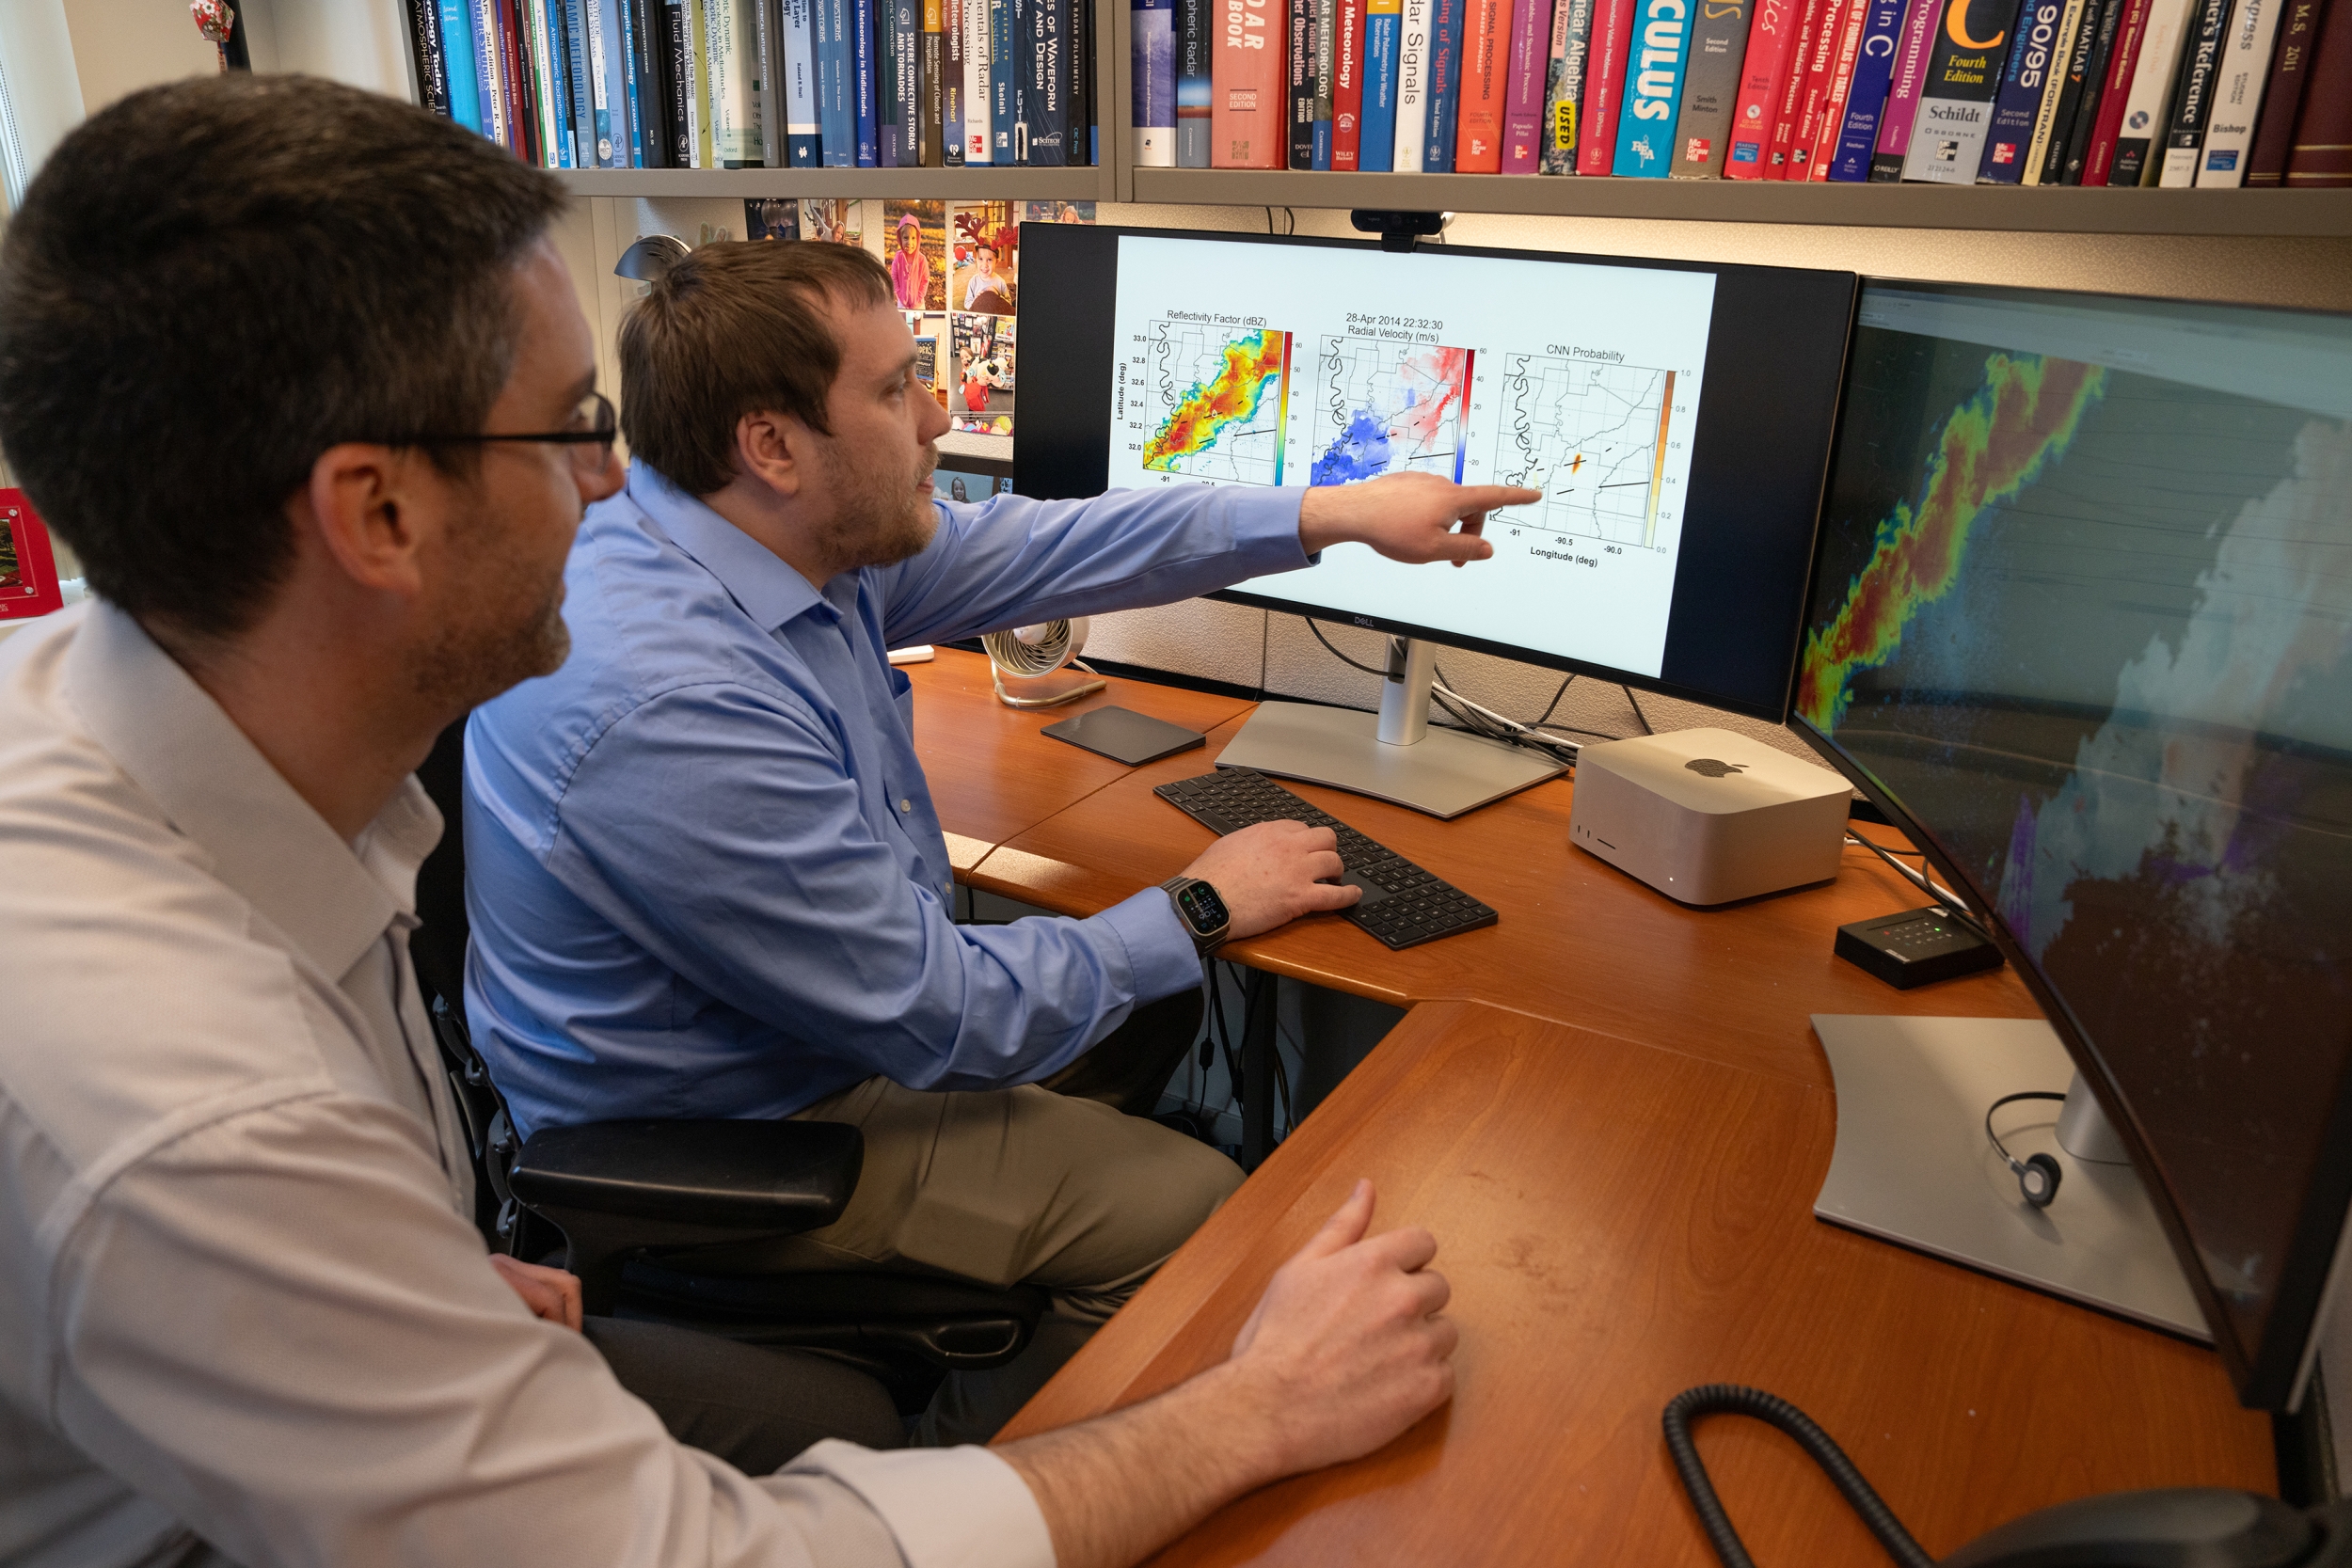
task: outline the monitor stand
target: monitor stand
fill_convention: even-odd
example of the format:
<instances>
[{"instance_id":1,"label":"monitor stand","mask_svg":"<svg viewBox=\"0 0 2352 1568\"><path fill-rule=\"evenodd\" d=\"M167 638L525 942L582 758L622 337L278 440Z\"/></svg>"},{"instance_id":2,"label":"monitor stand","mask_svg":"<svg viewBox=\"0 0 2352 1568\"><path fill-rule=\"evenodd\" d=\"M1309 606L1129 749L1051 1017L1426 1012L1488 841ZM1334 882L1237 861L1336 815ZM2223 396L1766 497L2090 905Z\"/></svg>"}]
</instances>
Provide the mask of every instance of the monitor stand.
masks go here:
<instances>
[{"instance_id":1,"label":"monitor stand","mask_svg":"<svg viewBox=\"0 0 2352 1568\"><path fill-rule=\"evenodd\" d=\"M1836 1100L1836 1148L1814 1208L1816 1217L1936 1255L2207 1343L2211 1334L2129 1158L2048 1023L2035 1020L1814 1015L1812 1022L1833 1069ZM2055 1117L2047 1101L2005 1106L1995 1124L2017 1159L2048 1151L2063 1171L2054 1202L2040 1211L2024 1202L2016 1177L1987 1143L1983 1117L1994 1101L2008 1093L2065 1086L2065 1109Z\"/></svg>"},{"instance_id":2,"label":"monitor stand","mask_svg":"<svg viewBox=\"0 0 2352 1568\"><path fill-rule=\"evenodd\" d=\"M1530 750L1470 734L1432 727L1427 722L1436 645L1416 640L1393 639L1379 715L1306 704L1263 702L1216 758L1217 766L1248 768L1265 774L1327 784L1450 818L1564 772L1565 767Z\"/></svg>"}]
</instances>

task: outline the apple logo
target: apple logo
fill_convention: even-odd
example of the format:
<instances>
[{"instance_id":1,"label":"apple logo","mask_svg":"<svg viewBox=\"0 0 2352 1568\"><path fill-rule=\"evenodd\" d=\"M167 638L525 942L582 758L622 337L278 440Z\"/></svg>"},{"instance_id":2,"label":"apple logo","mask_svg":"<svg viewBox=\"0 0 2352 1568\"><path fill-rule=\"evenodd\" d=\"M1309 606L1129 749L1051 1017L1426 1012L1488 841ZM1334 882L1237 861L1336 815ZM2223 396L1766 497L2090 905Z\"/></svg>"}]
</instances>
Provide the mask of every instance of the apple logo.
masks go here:
<instances>
[{"instance_id":1,"label":"apple logo","mask_svg":"<svg viewBox=\"0 0 2352 1568\"><path fill-rule=\"evenodd\" d=\"M1735 772L1744 771L1744 766L1728 764L1713 758L1700 758L1686 762L1685 767L1690 770L1709 778L1719 779Z\"/></svg>"}]
</instances>

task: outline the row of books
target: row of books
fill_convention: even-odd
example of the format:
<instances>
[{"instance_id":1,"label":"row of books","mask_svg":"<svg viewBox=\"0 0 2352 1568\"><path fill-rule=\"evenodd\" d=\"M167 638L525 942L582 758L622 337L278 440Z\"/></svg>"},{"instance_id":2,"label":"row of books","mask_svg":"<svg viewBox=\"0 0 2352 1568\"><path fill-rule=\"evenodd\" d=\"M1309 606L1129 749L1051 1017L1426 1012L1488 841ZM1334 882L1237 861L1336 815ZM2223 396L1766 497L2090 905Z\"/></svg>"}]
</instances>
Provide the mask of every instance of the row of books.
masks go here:
<instances>
[{"instance_id":1,"label":"row of books","mask_svg":"<svg viewBox=\"0 0 2352 1568\"><path fill-rule=\"evenodd\" d=\"M421 98L429 107L548 168L864 167L1090 165L1098 161L1090 0L405 0Z\"/></svg>"},{"instance_id":2,"label":"row of books","mask_svg":"<svg viewBox=\"0 0 2352 1568\"><path fill-rule=\"evenodd\" d=\"M2093 185L2352 186L2352 0L1133 0L1136 163L1147 166Z\"/></svg>"}]
</instances>

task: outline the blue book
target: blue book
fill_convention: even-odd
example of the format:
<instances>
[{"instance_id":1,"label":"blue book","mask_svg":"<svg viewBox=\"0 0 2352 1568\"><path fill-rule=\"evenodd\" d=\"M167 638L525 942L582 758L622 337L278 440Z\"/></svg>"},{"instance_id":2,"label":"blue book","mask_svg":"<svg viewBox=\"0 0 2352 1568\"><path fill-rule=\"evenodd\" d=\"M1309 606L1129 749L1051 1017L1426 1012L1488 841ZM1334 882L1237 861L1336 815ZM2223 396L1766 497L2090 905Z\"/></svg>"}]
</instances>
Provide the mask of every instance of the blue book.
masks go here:
<instances>
[{"instance_id":1,"label":"blue book","mask_svg":"<svg viewBox=\"0 0 2352 1568\"><path fill-rule=\"evenodd\" d=\"M856 137L854 89L854 62L849 38L852 0L814 0L813 15L818 64L818 99L820 129L819 156L821 167L854 167Z\"/></svg>"},{"instance_id":2,"label":"blue book","mask_svg":"<svg viewBox=\"0 0 2352 1568\"><path fill-rule=\"evenodd\" d=\"M1637 0L1623 87L1617 142L1611 172L1616 177L1666 178L1674 159L1673 140L1691 35L1685 0Z\"/></svg>"},{"instance_id":3,"label":"blue book","mask_svg":"<svg viewBox=\"0 0 2352 1568\"><path fill-rule=\"evenodd\" d=\"M1434 173L1452 173L1457 133L1461 47L1467 6L1465 0L1433 0L1428 57L1429 88L1422 171Z\"/></svg>"},{"instance_id":4,"label":"blue book","mask_svg":"<svg viewBox=\"0 0 2352 1568\"><path fill-rule=\"evenodd\" d=\"M548 48L548 114L552 121L553 143L549 150L549 166L561 168L576 167L565 58L565 37L563 0L536 0Z\"/></svg>"},{"instance_id":5,"label":"blue book","mask_svg":"<svg viewBox=\"0 0 2352 1568\"><path fill-rule=\"evenodd\" d=\"M620 41L620 88L628 155L625 166L636 168L647 167L644 150L644 121L637 69L637 55L633 44L636 35L634 8L645 0L608 0L614 9ZM615 147L615 166L623 166L619 145Z\"/></svg>"},{"instance_id":6,"label":"blue book","mask_svg":"<svg viewBox=\"0 0 2352 1568\"><path fill-rule=\"evenodd\" d=\"M437 0L443 42L443 55L448 81L450 117L454 122L479 133L485 128L479 95L479 53L474 35L470 0Z\"/></svg>"},{"instance_id":7,"label":"blue book","mask_svg":"<svg viewBox=\"0 0 2352 1568\"><path fill-rule=\"evenodd\" d=\"M1014 133L1018 111L1016 96L1019 70L1016 55L1015 0L986 0L990 40L989 113L993 163L999 167L1016 163ZM973 5L983 0L966 0Z\"/></svg>"},{"instance_id":8,"label":"blue book","mask_svg":"<svg viewBox=\"0 0 2352 1568\"><path fill-rule=\"evenodd\" d=\"M1895 60L1909 9L1905 0L1869 0L1845 116L1827 177L1831 182L1867 182L1891 87Z\"/></svg>"},{"instance_id":9,"label":"blue book","mask_svg":"<svg viewBox=\"0 0 2352 1568\"><path fill-rule=\"evenodd\" d=\"M820 166L821 128L817 90L815 0L781 0L787 166L800 168Z\"/></svg>"},{"instance_id":10,"label":"blue book","mask_svg":"<svg viewBox=\"0 0 2352 1568\"><path fill-rule=\"evenodd\" d=\"M855 95L855 166L865 168L879 167L879 110L876 56L878 11L877 0L850 0L850 40Z\"/></svg>"},{"instance_id":11,"label":"blue book","mask_svg":"<svg viewBox=\"0 0 2352 1568\"><path fill-rule=\"evenodd\" d=\"M1069 0L1022 0L1030 14L1030 56L1025 85L1028 97L1022 115L1028 130L1028 164L1043 166L1066 166L1070 162L1068 87L1072 79L1068 65Z\"/></svg>"},{"instance_id":12,"label":"blue book","mask_svg":"<svg viewBox=\"0 0 2352 1568\"><path fill-rule=\"evenodd\" d=\"M2013 40L1987 134L1978 182L2020 184L2033 138L2041 103L2053 68L2051 56L2064 8L2061 0L2026 0L2014 22Z\"/></svg>"},{"instance_id":13,"label":"blue book","mask_svg":"<svg viewBox=\"0 0 2352 1568\"><path fill-rule=\"evenodd\" d=\"M1392 7L1378 8L1367 4L1363 22L1365 48L1359 128L1359 169L1369 173L1392 171L1399 33L1402 21L1400 10Z\"/></svg>"},{"instance_id":14,"label":"blue book","mask_svg":"<svg viewBox=\"0 0 2352 1568\"><path fill-rule=\"evenodd\" d=\"M627 111L620 71L625 50L618 25L618 0L587 0L590 44L591 89L595 96L596 164L597 167L628 167Z\"/></svg>"}]
</instances>

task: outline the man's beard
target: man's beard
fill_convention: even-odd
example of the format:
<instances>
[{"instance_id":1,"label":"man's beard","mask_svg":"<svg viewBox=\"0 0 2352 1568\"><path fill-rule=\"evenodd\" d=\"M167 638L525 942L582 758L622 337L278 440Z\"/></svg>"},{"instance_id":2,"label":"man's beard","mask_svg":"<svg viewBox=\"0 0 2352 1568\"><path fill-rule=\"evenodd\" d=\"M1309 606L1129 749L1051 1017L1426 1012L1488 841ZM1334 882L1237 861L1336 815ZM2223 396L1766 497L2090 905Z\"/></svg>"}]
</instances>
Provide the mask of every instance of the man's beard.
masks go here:
<instances>
[{"instance_id":1,"label":"man's beard","mask_svg":"<svg viewBox=\"0 0 2352 1568\"><path fill-rule=\"evenodd\" d=\"M937 512L929 495L916 489L915 475L890 466L858 462L828 437L818 447L828 485L838 498L835 515L820 541L827 555L842 570L892 565L920 553L931 541L937 527Z\"/></svg>"},{"instance_id":2,"label":"man's beard","mask_svg":"<svg viewBox=\"0 0 2352 1568\"><path fill-rule=\"evenodd\" d=\"M541 568L521 559L508 533L485 507L477 505L456 526L455 579L468 584L471 598L453 607L415 662L414 683L418 694L444 707L469 710L525 680L554 673L569 655L570 636L561 612L565 592L561 567L548 578L540 578Z\"/></svg>"}]
</instances>

